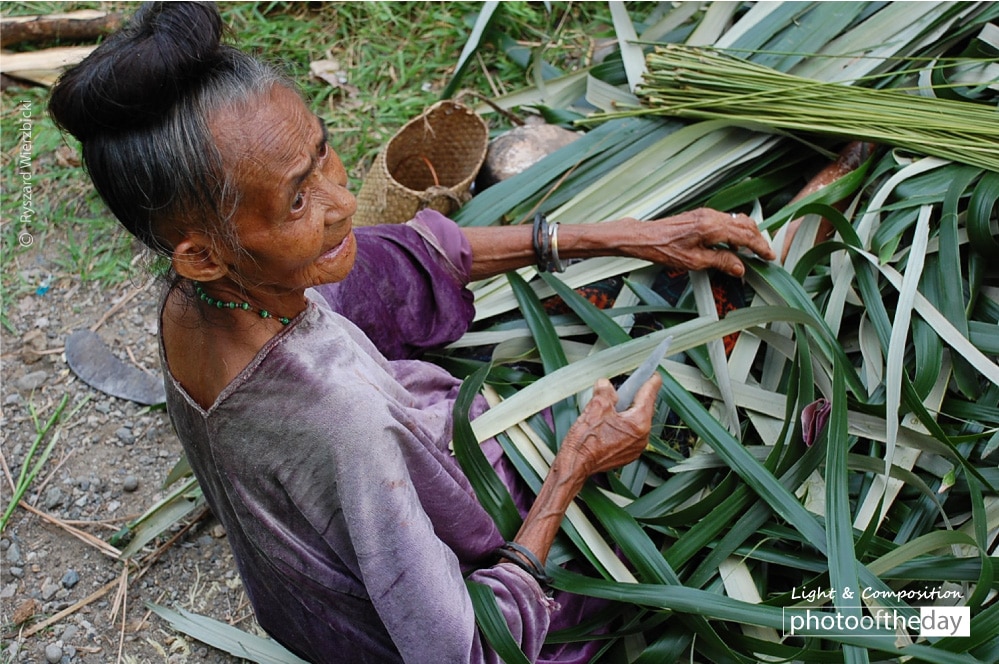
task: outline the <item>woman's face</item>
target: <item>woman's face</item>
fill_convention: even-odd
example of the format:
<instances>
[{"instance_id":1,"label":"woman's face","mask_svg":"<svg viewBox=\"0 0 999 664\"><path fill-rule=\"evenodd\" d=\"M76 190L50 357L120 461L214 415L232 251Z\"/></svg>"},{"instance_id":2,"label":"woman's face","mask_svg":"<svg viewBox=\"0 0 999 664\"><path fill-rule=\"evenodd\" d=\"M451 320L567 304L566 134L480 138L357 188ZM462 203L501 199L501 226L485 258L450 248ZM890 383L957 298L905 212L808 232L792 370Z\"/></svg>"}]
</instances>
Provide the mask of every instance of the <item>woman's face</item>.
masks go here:
<instances>
[{"instance_id":1,"label":"woman's face","mask_svg":"<svg viewBox=\"0 0 999 664\"><path fill-rule=\"evenodd\" d=\"M275 293L295 291L320 284L342 280L352 268L356 252L351 218L356 209L356 198L346 189L347 177L343 164L328 144L324 122L310 112L297 94L280 85L276 86L240 107L221 112L212 117L210 125L226 169L235 174L242 198L233 220L239 245L238 251L224 250L224 260L231 278L246 289L260 288Z\"/></svg>"}]
</instances>

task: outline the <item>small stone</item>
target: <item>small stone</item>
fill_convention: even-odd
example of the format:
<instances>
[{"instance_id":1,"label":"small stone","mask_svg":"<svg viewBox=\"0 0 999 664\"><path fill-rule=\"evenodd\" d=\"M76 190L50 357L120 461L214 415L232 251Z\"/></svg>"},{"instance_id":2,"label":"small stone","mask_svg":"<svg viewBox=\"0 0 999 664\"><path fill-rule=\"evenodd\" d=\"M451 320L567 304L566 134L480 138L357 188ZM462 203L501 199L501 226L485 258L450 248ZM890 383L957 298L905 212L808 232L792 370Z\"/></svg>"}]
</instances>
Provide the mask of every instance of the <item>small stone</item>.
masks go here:
<instances>
[{"instance_id":1,"label":"small stone","mask_svg":"<svg viewBox=\"0 0 999 664\"><path fill-rule=\"evenodd\" d=\"M60 589L60 585L53 583L47 583L43 585L41 592L41 597L43 601L48 601L52 600Z\"/></svg>"},{"instance_id":2,"label":"small stone","mask_svg":"<svg viewBox=\"0 0 999 664\"><path fill-rule=\"evenodd\" d=\"M78 572L74 569L70 569L62 576L61 583L65 589L71 589L76 586L80 579Z\"/></svg>"},{"instance_id":3,"label":"small stone","mask_svg":"<svg viewBox=\"0 0 999 664\"><path fill-rule=\"evenodd\" d=\"M26 314L33 311L37 311L38 305L34 298L29 295L22 298L18 305L19 313ZM22 277L27 281L31 281L34 276L40 271L36 269L22 270Z\"/></svg>"},{"instance_id":4,"label":"small stone","mask_svg":"<svg viewBox=\"0 0 999 664\"><path fill-rule=\"evenodd\" d=\"M81 619L79 622L80 627L85 631L88 638L92 638L96 637L96 630L92 623L85 619Z\"/></svg>"},{"instance_id":5,"label":"small stone","mask_svg":"<svg viewBox=\"0 0 999 664\"><path fill-rule=\"evenodd\" d=\"M16 385L19 390L25 392L29 392L38 388L45 382L48 376L48 372L44 371L36 371L25 374L17 380Z\"/></svg>"},{"instance_id":6,"label":"small stone","mask_svg":"<svg viewBox=\"0 0 999 664\"><path fill-rule=\"evenodd\" d=\"M64 643L66 643L73 640L79 631L79 627L70 623L65 629L59 639Z\"/></svg>"},{"instance_id":7,"label":"small stone","mask_svg":"<svg viewBox=\"0 0 999 664\"><path fill-rule=\"evenodd\" d=\"M123 490L127 492L133 492L138 489L139 482L137 477L133 475L129 475L124 478L122 486Z\"/></svg>"},{"instance_id":8,"label":"small stone","mask_svg":"<svg viewBox=\"0 0 999 664\"><path fill-rule=\"evenodd\" d=\"M22 562L22 558L18 543L11 541L6 551L5 556L7 562L13 566L19 566Z\"/></svg>"},{"instance_id":9,"label":"small stone","mask_svg":"<svg viewBox=\"0 0 999 664\"><path fill-rule=\"evenodd\" d=\"M52 487L46 491L44 501L45 508L51 510L63 503L63 491L57 487Z\"/></svg>"},{"instance_id":10,"label":"small stone","mask_svg":"<svg viewBox=\"0 0 999 664\"><path fill-rule=\"evenodd\" d=\"M135 442L135 438L133 433L131 429L123 426L116 430L115 435L121 442L127 445L131 445Z\"/></svg>"},{"instance_id":11,"label":"small stone","mask_svg":"<svg viewBox=\"0 0 999 664\"><path fill-rule=\"evenodd\" d=\"M23 578L24 572L23 568L16 566L12 566L7 569L10 575L15 578Z\"/></svg>"},{"instance_id":12,"label":"small stone","mask_svg":"<svg viewBox=\"0 0 999 664\"><path fill-rule=\"evenodd\" d=\"M59 664L63 656L63 651L62 647L55 643L50 643L45 648L45 653L46 661L52 664Z\"/></svg>"},{"instance_id":13,"label":"small stone","mask_svg":"<svg viewBox=\"0 0 999 664\"><path fill-rule=\"evenodd\" d=\"M8 584L1 589L0 590L0 599L9 599L13 597L17 590L18 584L15 582Z\"/></svg>"},{"instance_id":14,"label":"small stone","mask_svg":"<svg viewBox=\"0 0 999 664\"><path fill-rule=\"evenodd\" d=\"M45 334L41 329L35 328L24 335L22 339L21 358L24 363L29 364L35 363L42 358L46 349L47 345Z\"/></svg>"}]
</instances>

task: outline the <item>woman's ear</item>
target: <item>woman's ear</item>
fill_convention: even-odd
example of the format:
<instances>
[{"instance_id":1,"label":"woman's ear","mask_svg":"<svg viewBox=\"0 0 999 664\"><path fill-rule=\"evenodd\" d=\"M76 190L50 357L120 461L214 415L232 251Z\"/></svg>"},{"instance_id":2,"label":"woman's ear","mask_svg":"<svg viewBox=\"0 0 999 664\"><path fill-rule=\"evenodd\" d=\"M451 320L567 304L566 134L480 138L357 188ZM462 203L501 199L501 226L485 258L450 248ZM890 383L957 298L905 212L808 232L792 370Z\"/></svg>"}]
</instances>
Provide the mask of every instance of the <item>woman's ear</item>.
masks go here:
<instances>
[{"instance_id":1,"label":"woman's ear","mask_svg":"<svg viewBox=\"0 0 999 664\"><path fill-rule=\"evenodd\" d=\"M195 233L184 236L174 247L171 258L174 269L178 275L194 281L209 282L226 275L228 271L224 263L217 254L216 245L211 239L201 233Z\"/></svg>"}]
</instances>

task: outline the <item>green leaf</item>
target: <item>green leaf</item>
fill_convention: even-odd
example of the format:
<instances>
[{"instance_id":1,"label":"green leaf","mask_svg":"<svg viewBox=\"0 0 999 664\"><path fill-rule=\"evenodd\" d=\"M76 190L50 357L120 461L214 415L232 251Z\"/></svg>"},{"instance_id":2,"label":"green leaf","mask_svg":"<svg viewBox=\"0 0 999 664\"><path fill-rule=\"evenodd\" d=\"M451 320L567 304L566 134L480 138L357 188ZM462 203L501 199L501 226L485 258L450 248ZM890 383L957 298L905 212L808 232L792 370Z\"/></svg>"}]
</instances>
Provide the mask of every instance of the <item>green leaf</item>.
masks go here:
<instances>
[{"instance_id":1,"label":"green leaf","mask_svg":"<svg viewBox=\"0 0 999 664\"><path fill-rule=\"evenodd\" d=\"M521 524L520 515L507 489L485 457L474 434L468 417L471 406L492 366L484 365L462 383L453 408L453 451L458 462L476 494L477 499L496 524L505 539L512 540Z\"/></svg>"},{"instance_id":2,"label":"green leaf","mask_svg":"<svg viewBox=\"0 0 999 664\"><path fill-rule=\"evenodd\" d=\"M601 523L608 531L610 539L620 546L628 560L635 566L637 573L648 581L679 586L681 582L678 576L645 532L633 518L614 504L604 494L590 486L584 488L580 495ZM714 645L717 661L723 651L726 655L725 660L737 661L741 659L731 651L713 628L701 616L681 618L686 625L701 638Z\"/></svg>"},{"instance_id":3,"label":"green leaf","mask_svg":"<svg viewBox=\"0 0 999 664\"><path fill-rule=\"evenodd\" d=\"M972 182L980 176L981 170L966 167L955 173L942 205L938 235L939 241L939 258L937 265L940 275L941 299L934 303L941 312L963 336L968 337L966 299L963 291L964 277L962 273L958 225L959 203L965 192ZM969 398L976 398L980 391L976 371L964 358L958 357L954 360L954 376L957 387Z\"/></svg>"},{"instance_id":4,"label":"green leaf","mask_svg":"<svg viewBox=\"0 0 999 664\"><path fill-rule=\"evenodd\" d=\"M612 2L609 6L619 48L627 75L629 89L633 91L639 84L645 69L645 58L641 46L635 43L638 39L636 32L624 4L619 2Z\"/></svg>"},{"instance_id":5,"label":"green leaf","mask_svg":"<svg viewBox=\"0 0 999 664\"><path fill-rule=\"evenodd\" d=\"M466 579L466 586L475 612L476 622L483 636L495 652L508 664L529 664L529 660L513 638L508 625L500 610L495 596L489 586Z\"/></svg>"},{"instance_id":6,"label":"green leaf","mask_svg":"<svg viewBox=\"0 0 999 664\"><path fill-rule=\"evenodd\" d=\"M537 345L546 375L550 374L568 364L561 344L548 316L535 295L519 275L513 272L507 275L516 298ZM567 396L565 400L551 405L556 435L556 445L559 445L578 416L579 412L573 396Z\"/></svg>"},{"instance_id":7,"label":"green leaf","mask_svg":"<svg viewBox=\"0 0 999 664\"><path fill-rule=\"evenodd\" d=\"M151 507L141 516L128 525L132 536L128 545L121 551L120 559L126 560L140 551L143 546L171 528L175 523L192 513L204 504L204 497L196 479L191 475L166 496Z\"/></svg>"},{"instance_id":8,"label":"green leaf","mask_svg":"<svg viewBox=\"0 0 999 664\"><path fill-rule=\"evenodd\" d=\"M794 525L810 543L824 553L827 549L826 533L813 516L805 510L795 496L776 480L774 476L746 451L744 447L669 375L664 376L664 387L667 402L686 424L709 444L713 450L725 459L727 464L777 513Z\"/></svg>"},{"instance_id":9,"label":"green leaf","mask_svg":"<svg viewBox=\"0 0 999 664\"><path fill-rule=\"evenodd\" d=\"M999 243L991 225L990 219L999 199L999 173L993 172L987 172L975 187L968 205L966 223L970 246L972 250L992 259L999 258Z\"/></svg>"},{"instance_id":10,"label":"green leaf","mask_svg":"<svg viewBox=\"0 0 999 664\"><path fill-rule=\"evenodd\" d=\"M829 540L829 576L832 589L849 589L851 597L861 597L851 516L848 477L847 455L850 445L847 427L846 391L843 376L834 363L833 378L832 412L827 426L826 459L826 505L828 514L826 522ZM838 614L859 620L862 614L861 608L856 602L845 599L845 593L838 593L834 600ZM846 662L868 662L866 650L845 645L844 652Z\"/></svg>"},{"instance_id":11,"label":"green leaf","mask_svg":"<svg viewBox=\"0 0 999 664\"><path fill-rule=\"evenodd\" d=\"M441 94L441 99L448 99L452 97L459 85L472 56L477 51L482 37L492 20L496 9L501 4L496 0L488 0L481 5L482 9L477 18L472 31L460 55L451 79Z\"/></svg>"},{"instance_id":12,"label":"green leaf","mask_svg":"<svg viewBox=\"0 0 999 664\"><path fill-rule=\"evenodd\" d=\"M236 657L260 664L306 664L306 662L287 650L275 641L254 635L222 622L178 608L172 609L148 602L146 607L168 622L175 629L199 641L229 653Z\"/></svg>"},{"instance_id":13,"label":"green leaf","mask_svg":"<svg viewBox=\"0 0 999 664\"><path fill-rule=\"evenodd\" d=\"M610 168L631 158L635 150L662 137L666 133L675 129L678 125L660 121L637 119L624 119L606 123L583 135L579 139L542 159L524 171L479 193L453 215L456 222L463 226L477 226L494 224L513 210L533 199L549 187L569 187L573 181L570 177L565 183L556 182L568 171L578 178L587 172L586 164L593 164L597 173L604 168ZM547 206L557 205L557 199L548 198Z\"/></svg>"}]
</instances>

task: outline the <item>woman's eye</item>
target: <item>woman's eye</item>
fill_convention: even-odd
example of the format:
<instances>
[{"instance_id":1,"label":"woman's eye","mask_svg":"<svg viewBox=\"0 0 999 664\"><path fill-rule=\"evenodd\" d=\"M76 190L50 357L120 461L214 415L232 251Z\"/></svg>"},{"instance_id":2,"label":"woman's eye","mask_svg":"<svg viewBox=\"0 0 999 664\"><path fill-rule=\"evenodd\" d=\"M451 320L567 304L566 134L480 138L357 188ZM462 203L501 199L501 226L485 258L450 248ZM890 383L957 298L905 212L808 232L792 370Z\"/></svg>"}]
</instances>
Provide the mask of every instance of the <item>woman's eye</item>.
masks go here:
<instances>
[{"instance_id":1,"label":"woman's eye","mask_svg":"<svg viewBox=\"0 0 999 664\"><path fill-rule=\"evenodd\" d=\"M298 212L304 207L305 203L305 196L304 192L298 192L295 197L292 204L291 209L292 212Z\"/></svg>"}]
</instances>

